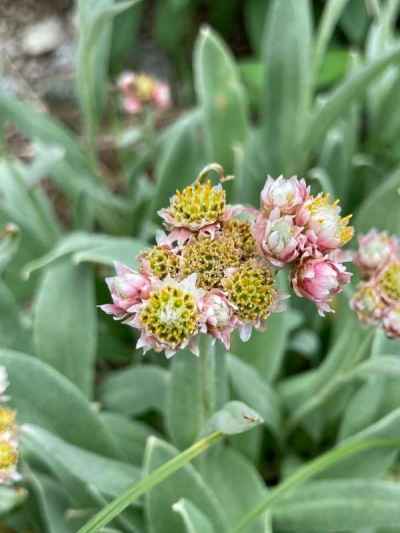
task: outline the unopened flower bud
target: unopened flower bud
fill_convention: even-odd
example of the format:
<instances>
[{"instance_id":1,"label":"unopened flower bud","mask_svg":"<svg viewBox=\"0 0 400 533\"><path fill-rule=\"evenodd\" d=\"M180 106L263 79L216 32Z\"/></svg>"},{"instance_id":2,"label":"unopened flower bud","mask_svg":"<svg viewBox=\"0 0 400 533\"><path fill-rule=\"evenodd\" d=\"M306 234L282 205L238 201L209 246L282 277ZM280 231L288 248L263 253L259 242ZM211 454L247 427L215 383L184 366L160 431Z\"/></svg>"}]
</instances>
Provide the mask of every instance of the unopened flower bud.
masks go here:
<instances>
[{"instance_id":1,"label":"unopened flower bud","mask_svg":"<svg viewBox=\"0 0 400 533\"><path fill-rule=\"evenodd\" d=\"M344 285L348 284L352 275L346 271L345 266L341 263L333 261L326 257L320 258L312 258L306 259L296 267L292 280L293 287L296 293L312 301L317 305L319 313L323 316L327 312L331 312L330 302L335 295L342 291Z\"/></svg>"}]
</instances>

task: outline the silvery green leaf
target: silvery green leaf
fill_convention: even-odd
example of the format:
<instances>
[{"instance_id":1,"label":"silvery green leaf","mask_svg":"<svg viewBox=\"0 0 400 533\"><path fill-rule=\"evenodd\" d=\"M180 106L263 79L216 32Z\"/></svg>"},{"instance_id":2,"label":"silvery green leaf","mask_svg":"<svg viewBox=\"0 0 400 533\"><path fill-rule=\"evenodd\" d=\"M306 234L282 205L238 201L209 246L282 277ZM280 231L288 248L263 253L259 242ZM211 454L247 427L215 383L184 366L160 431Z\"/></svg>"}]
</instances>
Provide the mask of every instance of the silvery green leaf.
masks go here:
<instances>
[{"instance_id":1,"label":"silvery green leaf","mask_svg":"<svg viewBox=\"0 0 400 533\"><path fill-rule=\"evenodd\" d=\"M264 421L258 413L243 403L238 401L230 401L222 409L213 415L207 423L205 428L204 433L216 432L220 432L227 435L234 435L248 431L263 423Z\"/></svg>"}]
</instances>

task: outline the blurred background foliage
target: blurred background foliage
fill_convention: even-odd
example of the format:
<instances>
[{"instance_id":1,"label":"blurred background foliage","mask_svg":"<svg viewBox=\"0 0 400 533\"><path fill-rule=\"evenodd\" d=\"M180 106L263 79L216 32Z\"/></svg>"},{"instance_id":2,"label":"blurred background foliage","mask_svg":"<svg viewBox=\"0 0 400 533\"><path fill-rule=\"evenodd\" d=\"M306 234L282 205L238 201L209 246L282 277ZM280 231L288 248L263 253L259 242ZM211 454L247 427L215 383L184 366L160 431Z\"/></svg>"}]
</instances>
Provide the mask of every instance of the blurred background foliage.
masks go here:
<instances>
[{"instance_id":1,"label":"blurred background foliage","mask_svg":"<svg viewBox=\"0 0 400 533\"><path fill-rule=\"evenodd\" d=\"M0 349L0 364L7 365L19 421L34 424L24 438L24 473L32 496L26 499L10 488L0 514L14 531L70 532L141 473L146 440L150 434L168 440L180 450L196 437L196 419L191 410L195 361L182 367L182 353L177 355L170 366L157 354L143 358L134 349L134 334L97 311L95 306L108 300L104 279L116 259L134 267L136 253L152 243L159 221L156 213L176 190L190 183L205 164L216 160L237 179L229 186L229 201L256 204L267 174L305 176L315 191L325 191L340 197L358 232L376 227L400 234L400 49L398 0L161 0L153 1L81 0L74 5L63 1L60 13L68 23L72 62L63 70L33 79L29 70L11 68L7 49L2 59L4 74L0 90ZM345 438L355 437L363 430L398 437L400 410L398 345L362 329L348 309L347 294L337 300L337 314L322 320L306 302L291 299L289 312L272 317L267 332L255 334L248 344L234 343L220 396L242 399L266 418L266 428L232 439L229 455L201 474L235 517L252 507L245 493L264 493L263 479L274 485L308 459ZM359 502L365 508L381 489L389 502L399 488L364 485L363 478L398 479L398 468L394 454L380 450L326 475L317 495L303 496L302 513L293 514L299 502L288 500L270 519L248 531L381 531L400 531L394 508L379 508L373 517L355 510ZM171 84L174 105L168 112L128 118L122 113L114 83L123 70L145 71ZM142 531L150 523L152 533L186 530L171 509L167 491L153 491L145 507L133 508L116 523L115 531ZM181 482L191 487L197 507L207 515L209 503L192 470L186 469ZM147 454L146 470L172 452L160 445ZM216 471L237 487L235 498L223 491ZM334 509L329 507L329 495L344 495ZM36 59L49 62L55 48ZM383 366L373 362L378 354L387 358ZM308 503L316 498L320 513ZM325 512L331 521L318 522Z\"/></svg>"}]
</instances>

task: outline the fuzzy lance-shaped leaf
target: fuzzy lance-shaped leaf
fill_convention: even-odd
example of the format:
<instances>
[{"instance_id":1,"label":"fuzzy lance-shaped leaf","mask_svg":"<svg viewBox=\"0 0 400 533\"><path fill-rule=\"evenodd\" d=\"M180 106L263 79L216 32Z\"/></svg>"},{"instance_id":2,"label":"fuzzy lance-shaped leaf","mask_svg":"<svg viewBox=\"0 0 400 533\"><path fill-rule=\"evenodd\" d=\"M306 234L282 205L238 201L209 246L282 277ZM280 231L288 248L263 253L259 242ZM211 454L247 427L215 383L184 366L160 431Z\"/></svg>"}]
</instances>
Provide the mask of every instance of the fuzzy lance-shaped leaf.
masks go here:
<instances>
[{"instance_id":1,"label":"fuzzy lance-shaped leaf","mask_svg":"<svg viewBox=\"0 0 400 533\"><path fill-rule=\"evenodd\" d=\"M88 134L93 136L99 123L106 102L108 65L111 45L112 21L114 17L134 5L138 0L117 2L113 0L80 0L78 4L79 26L79 38L77 81L78 92Z\"/></svg>"},{"instance_id":2,"label":"fuzzy lance-shaped leaf","mask_svg":"<svg viewBox=\"0 0 400 533\"><path fill-rule=\"evenodd\" d=\"M101 401L107 409L121 413L127 416L138 415L150 410L156 410L162 413L164 412L166 395L170 377L168 371L157 366L147 365L143 365L112 373L101 385L99 391Z\"/></svg>"},{"instance_id":3,"label":"fuzzy lance-shaped leaf","mask_svg":"<svg viewBox=\"0 0 400 533\"><path fill-rule=\"evenodd\" d=\"M209 412L213 413L224 405L228 398L228 385L224 349L220 354L218 344L210 345L209 340L205 336L201 336L200 345L200 357L197 357L187 350L181 352L172 360L170 373L171 379L167 392L166 403L166 425L174 445L181 449L188 447L197 439L203 427ZM204 366L203 353L204 349L209 350L206 370ZM207 388L203 389L204 373L207 372Z\"/></svg>"},{"instance_id":4,"label":"fuzzy lance-shaped leaf","mask_svg":"<svg viewBox=\"0 0 400 533\"><path fill-rule=\"evenodd\" d=\"M49 432L39 427L25 424L21 429L23 454L28 460L32 456L38 459L49 467L54 475L62 482L64 470L82 482L89 487L93 487L105 496L117 496L129 486L139 480L141 474L140 469L129 464L110 459L67 443Z\"/></svg>"},{"instance_id":5,"label":"fuzzy lance-shaped leaf","mask_svg":"<svg viewBox=\"0 0 400 533\"><path fill-rule=\"evenodd\" d=\"M339 435L339 440L343 440L352 436L363 430L379 419L379 415L383 401L387 384L385 379L377 379L375 378L362 385L351 397L348 402L340 422Z\"/></svg>"},{"instance_id":6,"label":"fuzzy lance-shaped leaf","mask_svg":"<svg viewBox=\"0 0 400 533\"><path fill-rule=\"evenodd\" d=\"M248 133L248 127L247 104L244 91L240 81L240 76L232 55L226 46L215 32L211 28L207 27L201 30L200 35L195 45L194 56L195 86L197 95L204 115L205 132L208 160L220 162L227 174L233 172L234 166L234 159L233 148L243 146L246 141Z\"/></svg>"},{"instance_id":7,"label":"fuzzy lance-shaped leaf","mask_svg":"<svg viewBox=\"0 0 400 533\"><path fill-rule=\"evenodd\" d=\"M375 528L397 526L400 521L400 488L397 483L385 481L352 479L344 481L330 481L312 482L307 484L276 504L273 511L273 522L276 529L287 531L327 532L354 531L358 528Z\"/></svg>"},{"instance_id":8,"label":"fuzzy lance-shaped leaf","mask_svg":"<svg viewBox=\"0 0 400 533\"><path fill-rule=\"evenodd\" d=\"M351 457L342 461L325 472L321 477L328 478L373 478L382 477L394 463L395 459L398 454L398 450L391 448L373 448L360 453L355 457ZM340 444L349 444L367 440L368 439L400 439L400 407L392 412L362 431L351 437L340 442Z\"/></svg>"},{"instance_id":9,"label":"fuzzy lance-shaped leaf","mask_svg":"<svg viewBox=\"0 0 400 533\"><path fill-rule=\"evenodd\" d=\"M166 423L168 431L174 445L180 449L184 449L192 444L199 435L204 423L204 409L202 393L202 360L187 350L176 355L171 362L170 381L167 391L166 400Z\"/></svg>"},{"instance_id":10,"label":"fuzzy lance-shaped leaf","mask_svg":"<svg viewBox=\"0 0 400 533\"><path fill-rule=\"evenodd\" d=\"M267 14L270 2L270 0L249 0L245 3L244 8L245 22L248 36L250 40L253 50L258 55L262 52L261 47L262 39L265 27L265 22L267 19Z\"/></svg>"},{"instance_id":11,"label":"fuzzy lance-shaped leaf","mask_svg":"<svg viewBox=\"0 0 400 533\"><path fill-rule=\"evenodd\" d=\"M91 396L93 383L97 336L97 323L93 273L87 265L75 266L67 259L48 269L45 274L40 288L35 306L34 317L34 338L35 350L38 357L55 368L67 377L81 389L86 395Z\"/></svg>"},{"instance_id":12,"label":"fuzzy lance-shaped leaf","mask_svg":"<svg viewBox=\"0 0 400 533\"><path fill-rule=\"evenodd\" d=\"M346 410L342 418L339 433L339 440L349 437L364 429L376 421L381 417L400 406L398 401L391 403L391 396L390 391L396 387L400 374L400 362L398 356L383 355L383 356L374 357L357 367L352 373L355 378L364 378L368 380L364 385L355 392L347 406ZM387 407L384 403L388 403Z\"/></svg>"},{"instance_id":13,"label":"fuzzy lance-shaped leaf","mask_svg":"<svg viewBox=\"0 0 400 533\"><path fill-rule=\"evenodd\" d=\"M236 401L232 401L225 404L225 406L214 414L208 421L202 433L207 434L213 432L220 432L226 435L234 435L246 432L258 426L264 422L261 416L254 410L242 402Z\"/></svg>"},{"instance_id":14,"label":"fuzzy lance-shaped leaf","mask_svg":"<svg viewBox=\"0 0 400 533\"><path fill-rule=\"evenodd\" d=\"M232 529L239 523L243 516L252 510L258 503L264 499L267 490L264 482L253 465L233 449L227 447L214 449L205 457L203 475L208 484L217 496ZM245 533L272 533L272 529L268 525L269 519L267 515L261 516L245 529Z\"/></svg>"},{"instance_id":15,"label":"fuzzy lance-shaped leaf","mask_svg":"<svg viewBox=\"0 0 400 533\"><path fill-rule=\"evenodd\" d=\"M273 0L269 9L264 48L265 76L264 92L262 105L264 148L267 152L268 165L268 171L271 175L290 174L298 170L301 137L307 125L307 121L311 96L311 41L312 35L310 15L310 8L308 0L287 0L283 2L279 0Z\"/></svg>"},{"instance_id":16,"label":"fuzzy lance-shaped leaf","mask_svg":"<svg viewBox=\"0 0 400 533\"><path fill-rule=\"evenodd\" d=\"M74 533L73 525L68 523L66 519L66 512L70 503L66 492L52 479L45 475L36 473L26 467L24 470L24 477L29 485L32 495L35 499L41 521L42 531L45 533Z\"/></svg>"},{"instance_id":17,"label":"fuzzy lance-shaped leaf","mask_svg":"<svg viewBox=\"0 0 400 533\"><path fill-rule=\"evenodd\" d=\"M214 533L215 531L206 515L200 511L197 507L188 500L182 498L172 506L173 511L179 514L184 525L186 533Z\"/></svg>"},{"instance_id":18,"label":"fuzzy lance-shaped leaf","mask_svg":"<svg viewBox=\"0 0 400 533\"><path fill-rule=\"evenodd\" d=\"M396 234L400 234L400 214L399 210L400 200L400 196L398 190L400 186L400 169L397 169L393 174L374 190L370 194L361 205L357 214L355 221L355 227L360 232L365 232L374 227Z\"/></svg>"},{"instance_id":19,"label":"fuzzy lance-shaped leaf","mask_svg":"<svg viewBox=\"0 0 400 533\"><path fill-rule=\"evenodd\" d=\"M174 124L165 130L163 134L162 150L155 169L156 183L156 188L153 199L149 209L150 216L159 223L157 211L162 208L168 206L170 197L179 189L179 190L192 183L202 168L207 162L202 140L202 116L200 110L195 110L186 114Z\"/></svg>"},{"instance_id":20,"label":"fuzzy lance-shaped leaf","mask_svg":"<svg viewBox=\"0 0 400 533\"><path fill-rule=\"evenodd\" d=\"M45 250L54 243L60 235L60 228L47 198L43 190L36 188L33 189L28 186L27 177L29 174L29 168L18 162L1 161L0 164L0 210L4 212L8 217L10 222L15 223L32 238L38 242L39 249Z\"/></svg>"},{"instance_id":21,"label":"fuzzy lance-shaped leaf","mask_svg":"<svg viewBox=\"0 0 400 533\"><path fill-rule=\"evenodd\" d=\"M15 299L13 294L6 285L0 280L0 314L1 318L0 323L0 348L9 348L22 350L30 348L30 331L23 325L19 306Z\"/></svg>"},{"instance_id":22,"label":"fuzzy lance-shaped leaf","mask_svg":"<svg viewBox=\"0 0 400 533\"><path fill-rule=\"evenodd\" d=\"M354 359L358 352L363 338L367 336L366 332L360 326L356 317L352 312L341 309L343 315L346 319L340 334L333 344L322 364L315 370L301 374L295 376L287 379L280 384L280 393L284 402L291 411L297 410L303 404L311 398L331 381L333 376L339 373L353 368L354 364Z\"/></svg>"},{"instance_id":23,"label":"fuzzy lance-shaped leaf","mask_svg":"<svg viewBox=\"0 0 400 533\"><path fill-rule=\"evenodd\" d=\"M4 271L8 265L15 255L19 247L21 238L19 227L14 224L8 224L0 230L0 276Z\"/></svg>"},{"instance_id":24,"label":"fuzzy lance-shaped leaf","mask_svg":"<svg viewBox=\"0 0 400 533\"><path fill-rule=\"evenodd\" d=\"M346 8L340 19L340 25L353 45L355 46L361 43L367 29L369 21L368 7L373 3L369 0L351 0L346 7Z\"/></svg>"},{"instance_id":25,"label":"fuzzy lance-shaped leaf","mask_svg":"<svg viewBox=\"0 0 400 533\"><path fill-rule=\"evenodd\" d=\"M145 511L150 533L163 533L170 531L176 533L185 533L186 529L177 513L173 511L172 506L182 498L187 498L207 517L211 525L220 533L228 533L228 527L219 504L215 495L206 484L198 472L191 464L187 464L170 477L145 494ZM149 438L145 454L144 475L148 474L177 455L178 451L168 444L155 438Z\"/></svg>"},{"instance_id":26,"label":"fuzzy lance-shaped leaf","mask_svg":"<svg viewBox=\"0 0 400 533\"><path fill-rule=\"evenodd\" d=\"M8 393L12 400L12 404L18 412L18 424L28 423L40 426L56 434L72 444L109 457L119 457L110 434L79 389L54 369L32 356L9 350L0 350L0 366L6 366L10 383Z\"/></svg>"},{"instance_id":27,"label":"fuzzy lance-shaped leaf","mask_svg":"<svg viewBox=\"0 0 400 533\"><path fill-rule=\"evenodd\" d=\"M234 355L229 355L228 360L228 368L232 385L237 396L261 415L266 425L279 440L281 433L281 416L279 400L272 388L263 380L254 368L242 361Z\"/></svg>"},{"instance_id":28,"label":"fuzzy lance-shaped leaf","mask_svg":"<svg viewBox=\"0 0 400 533\"><path fill-rule=\"evenodd\" d=\"M145 244L139 240L121 237L113 237L102 234L92 234L84 232L75 232L69 234L56 245L50 252L26 265L23 271L23 275L27 278L35 271L45 267L66 256L72 256L72 262L78 264L82 262L97 263L107 265L112 265L115 260L126 264L134 268L136 265L135 257L141 250L145 248Z\"/></svg>"},{"instance_id":29,"label":"fuzzy lance-shaped leaf","mask_svg":"<svg viewBox=\"0 0 400 533\"><path fill-rule=\"evenodd\" d=\"M306 155L321 142L327 131L342 114L347 111L351 103L364 95L368 87L387 67L400 61L400 50L397 46L397 48L383 55L383 56L359 69L357 73L337 88L314 112L312 117L309 122L302 149Z\"/></svg>"},{"instance_id":30,"label":"fuzzy lance-shaped leaf","mask_svg":"<svg viewBox=\"0 0 400 533\"><path fill-rule=\"evenodd\" d=\"M317 35L314 52L314 76L317 75L336 25L344 8L349 0L326 0Z\"/></svg>"},{"instance_id":31,"label":"fuzzy lance-shaped leaf","mask_svg":"<svg viewBox=\"0 0 400 533\"><path fill-rule=\"evenodd\" d=\"M54 146L55 145L66 151L66 158L78 168L89 168L86 159L77 141L71 132L66 129L62 124L46 113L37 111L32 105L22 102L13 97L0 92L0 115L14 124L28 137L32 140L37 139L44 143Z\"/></svg>"},{"instance_id":32,"label":"fuzzy lance-shaped leaf","mask_svg":"<svg viewBox=\"0 0 400 533\"><path fill-rule=\"evenodd\" d=\"M74 253L71 260L76 264L85 263L92 263L112 266L115 262L119 262L133 268L137 266L136 256L147 247L142 241L134 239L118 237L109 237L105 243L94 247L89 250L84 250Z\"/></svg>"},{"instance_id":33,"label":"fuzzy lance-shaped leaf","mask_svg":"<svg viewBox=\"0 0 400 533\"><path fill-rule=\"evenodd\" d=\"M146 443L148 438L151 436L159 437L158 432L151 427L140 421L135 420L131 420L119 414L108 412L104 412L99 415L101 419L112 435L115 442L115 446L119 449L124 460L135 465L142 465Z\"/></svg>"},{"instance_id":34,"label":"fuzzy lance-shaped leaf","mask_svg":"<svg viewBox=\"0 0 400 533\"><path fill-rule=\"evenodd\" d=\"M22 488L16 488L1 486L0 489L0 517L12 511L19 506L24 502L28 495L27 491Z\"/></svg>"}]
</instances>

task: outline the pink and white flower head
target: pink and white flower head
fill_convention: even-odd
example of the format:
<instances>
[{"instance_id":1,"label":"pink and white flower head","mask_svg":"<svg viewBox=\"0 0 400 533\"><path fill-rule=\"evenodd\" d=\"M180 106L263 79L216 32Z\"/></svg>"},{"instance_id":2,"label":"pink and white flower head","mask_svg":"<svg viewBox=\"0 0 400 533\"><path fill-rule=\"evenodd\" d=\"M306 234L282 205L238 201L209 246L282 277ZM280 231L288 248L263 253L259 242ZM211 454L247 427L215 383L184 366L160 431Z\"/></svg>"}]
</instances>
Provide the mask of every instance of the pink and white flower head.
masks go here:
<instances>
[{"instance_id":1,"label":"pink and white flower head","mask_svg":"<svg viewBox=\"0 0 400 533\"><path fill-rule=\"evenodd\" d=\"M363 276L368 277L372 275L379 270L392 258L394 258L399 251L399 246L397 241L394 237L390 237L386 232L379 232L375 229L373 229L366 234L359 237L358 242L358 249L354 257L354 262L360 270Z\"/></svg>"},{"instance_id":2,"label":"pink and white flower head","mask_svg":"<svg viewBox=\"0 0 400 533\"><path fill-rule=\"evenodd\" d=\"M400 304L398 304L388 309L383 320L383 328L386 334L391 338L400 339Z\"/></svg>"},{"instance_id":3,"label":"pink and white flower head","mask_svg":"<svg viewBox=\"0 0 400 533\"><path fill-rule=\"evenodd\" d=\"M115 263L116 275L117 276L106 278L106 282L110 291L113 303L99 306L106 313L114 316L114 318L119 320L127 318L131 312L132 307L149 297L151 288L151 281L149 277L143 274L139 274L132 269L119 263Z\"/></svg>"},{"instance_id":4,"label":"pink and white flower head","mask_svg":"<svg viewBox=\"0 0 400 533\"><path fill-rule=\"evenodd\" d=\"M134 311L134 317L125 322L141 331L141 335L137 343L137 348L142 348L144 353L150 349L160 352L164 351L167 358L172 356L179 350L187 348L198 356L197 336L201 332L205 332L206 330L201 310L204 291L196 286L197 275L193 274L181 281L168 277L164 281L154 283L149 299L135 306Z\"/></svg>"},{"instance_id":5,"label":"pink and white flower head","mask_svg":"<svg viewBox=\"0 0 400 533\"><path fill-rule=\"evenodd\" d=\"M293 216L289 215L280 216L273 212L267 219L262 213L259 214L254 227L254 236L258 247L262 255L273 265L277 267L282 267L286 264L290 263L298 257L303 243L305 239L301 227L296 226Z\"/></svg>"},{"instance_id":6,"label":"pink and white flower head","mask_svg":"<svg viewBox=\"0 0 400 533\"><path fill-rule=\"evenodd\" d=\"M352 297L350 303L351 308L355 311L360 321L368 325L377 325L381 322L385 309L385 305L374 283L361 283Z\"/></svg>"},{"instance_id":7,"label":"pink and white flower head","mask_svg":"<svg viewBox=\"0 0 400 533\"><path fill-rule=\"evenodd\" d=\"M160 110L164 110L171 106L171 99L169 86L166 82L161 82L146 74L136 74L132 72L124 72L118 80L117 85L122 95L122 104L125 111L130 114L135 114L140 112L145 105L151 105Z\"/></svg>"},{"instance_id":8,"label":"pink and white flower head","mask_svg":"<svg viewBox=\"0 0 400 533\"><path fill-rule=\"evenodd\" d=\"M299 180L296 176L287 179L280 175L276 180L269 176L261 192L261 209L268 213L277 208L281 214L294 214L299 207L309 198L309 190L303 178Z\"/></svg>"},{"instance_id":9,"label":"pink and white flower head","mask_svg":"<svg viewBox=\"0 0 400 533\"><path fill-rule=\"evenodd\" d=\"M157 82L154 92L153 97L155 105L161 110L167 110L171 105L171 99L170 88L168 84L163 82Z\"/></svg>"},{"instance_id":10,"label":"pink and white flower head","mask_svg":"<svg viewBox=\"0 0 400 533\"><path fill-rule=\"evenodd\" d=\"M351 276L342 263L333 261L326 257L319 258L307 258L299 263L295 268L292 283L294 289L297 294L314 302L317 306L319 314L323 317L326 312L331 312L330 302L334 296L342 291L344 285L350 282Z\"/></svg>"},{"instance_id":11,"label":"pink and white flower head","mask_svg":"<svg viewBox=\"0 0 400 533\"><path fill-rule=\"evenodd\" d=\"M232 304L228 300L223 291L217 289L213 289L204 296L202 303L202 311L205 323L207 327L207 332L214 337L222 342L227 350L230 348L230 337L237 324L237 321Z\"/></svg>"},{"instance_id":12,"label":"pink and white flower head","mask_svg":"<svg viewBox=\"0 0 400 533\"><path fill-rule=\"evenodd\" d=\"M344 217L340 217L341 209L338 201L331 202L329 195L321 193L317 196L308 200L298 213L296 219L297 224L302 225L306 225L306 234L309 241L312 246L316 246L322 252L335 249L344 245L351 240L354 232L349 223L351 215Z\"/></svg>"}]
</instances>

